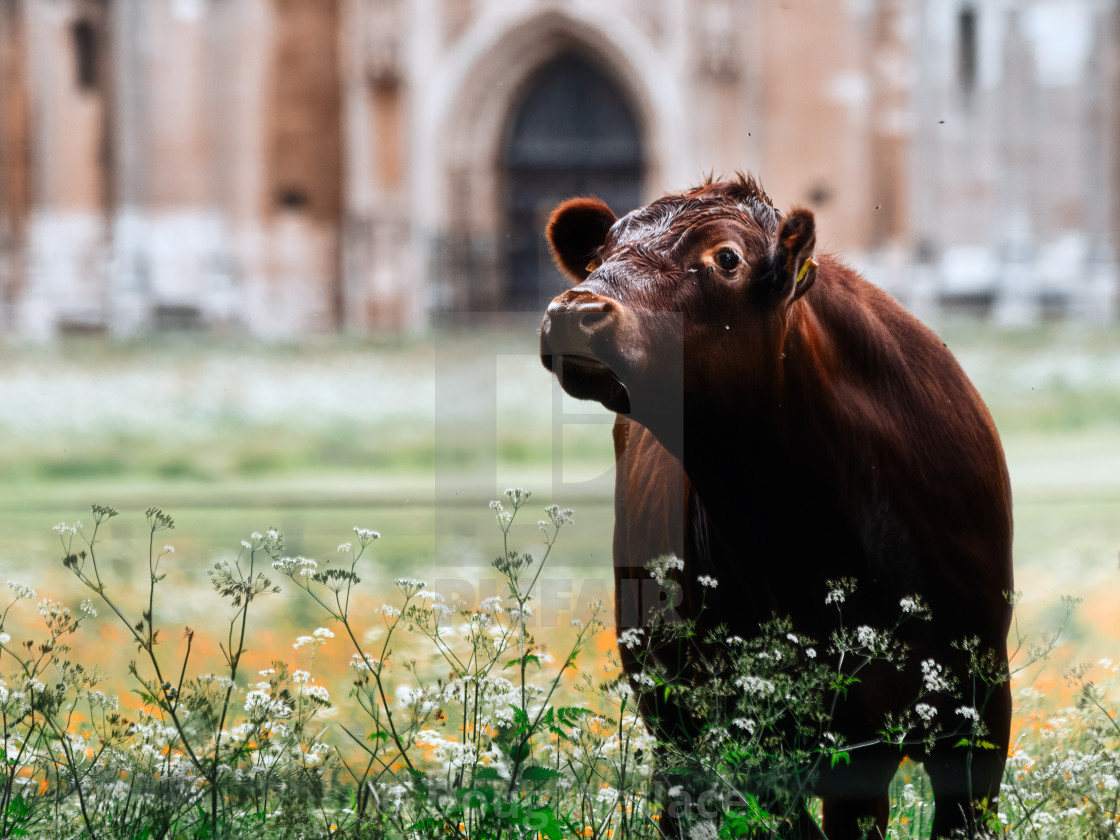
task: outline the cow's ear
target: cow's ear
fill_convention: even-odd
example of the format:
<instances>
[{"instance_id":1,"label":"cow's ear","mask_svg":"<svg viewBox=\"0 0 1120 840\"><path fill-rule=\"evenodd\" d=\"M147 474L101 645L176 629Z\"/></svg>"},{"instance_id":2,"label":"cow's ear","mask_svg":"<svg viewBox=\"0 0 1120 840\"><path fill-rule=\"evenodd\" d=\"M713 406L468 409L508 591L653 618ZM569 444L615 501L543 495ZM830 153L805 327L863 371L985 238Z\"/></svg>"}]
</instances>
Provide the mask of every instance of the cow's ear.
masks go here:
<instances>
[{"instance_id":1,"label":"cow's ear","mask_svg":"<svg viewBox=\"0 0 1120 840\"><path fill-rule=\"evenodd\" d=\"M774 255L775 280L777 296L788 304L805 294L815 281L818 265L814 257L815 239L815 221L811 211L796 207L783 219L779 229L778 239Z\"/></svg>"},{"instance_id":2,"label":"cow's ear","mask_svg":"<svg viewBox=\"0 0 1120 840\"><path fill-rule=\"evenodd\" d=\"M553 211L547 229L547 235L555 261L561 270L571 277L576 283L582 282L594 269L600 249L612 224L616 221L615 215L604 202L596 198L574 198L563 203Z\"/></svg>"}]
</instances>

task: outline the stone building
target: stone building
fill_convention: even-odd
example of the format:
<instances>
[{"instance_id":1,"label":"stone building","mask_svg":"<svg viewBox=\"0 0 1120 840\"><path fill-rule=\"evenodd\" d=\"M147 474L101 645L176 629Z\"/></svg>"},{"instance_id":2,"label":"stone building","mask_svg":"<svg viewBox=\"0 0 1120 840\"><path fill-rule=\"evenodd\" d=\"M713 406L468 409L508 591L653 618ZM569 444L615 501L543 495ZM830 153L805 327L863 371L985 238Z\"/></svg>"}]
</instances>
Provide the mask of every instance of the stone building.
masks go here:
<instances>
[{"instance_id":1,"label":"stone building","mask_svg":"<svg viewBox=\"0 0 1120 840\"><path fill-rule=\"evenodd\" d=\"M569 193L598 192L620 213L667 190L688 187L709 172L753 171L779 206L805 205L816 211L822 246L836 250L925 318L962 307L1012 324L1055 315L1109 320L1117 315L1120 226L1120 10L1113 0L213 0L0 0L0 333L45 336L82 330L119 334L201 327L280 336L335 330L413 329L454 310L535 309L561 286L540 234L549 209Z\"/></svg>"}]
</instances>

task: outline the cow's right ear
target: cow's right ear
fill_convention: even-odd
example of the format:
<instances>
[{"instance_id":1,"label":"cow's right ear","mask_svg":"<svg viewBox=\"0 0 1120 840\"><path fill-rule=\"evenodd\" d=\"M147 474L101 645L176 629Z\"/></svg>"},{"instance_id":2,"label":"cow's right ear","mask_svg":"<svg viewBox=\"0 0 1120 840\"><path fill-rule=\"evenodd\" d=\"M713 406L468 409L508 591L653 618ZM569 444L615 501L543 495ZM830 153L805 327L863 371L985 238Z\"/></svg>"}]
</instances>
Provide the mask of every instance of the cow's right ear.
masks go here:
<instances>
[{"instance_id":1,"label":"cow's right ear","mask_svg":"<svg viewBox=\"0 0 1120 840\"><path fill-rule=\"evenodd\" d=\"M554 258L559 268L577 283L582 282L594 269L600 249L612 224L616 221L616 216L604 202L596 198L573 198L563 203L553 211L547 229L547 235Z\"/></svg>"}]
</instances>

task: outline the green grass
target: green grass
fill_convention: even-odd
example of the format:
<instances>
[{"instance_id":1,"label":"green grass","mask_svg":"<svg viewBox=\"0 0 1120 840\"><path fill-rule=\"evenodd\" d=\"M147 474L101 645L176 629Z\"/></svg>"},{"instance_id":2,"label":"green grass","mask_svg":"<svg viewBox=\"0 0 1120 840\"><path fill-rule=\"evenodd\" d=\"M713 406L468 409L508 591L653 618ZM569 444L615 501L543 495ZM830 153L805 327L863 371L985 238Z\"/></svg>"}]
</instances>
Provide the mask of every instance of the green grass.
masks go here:
<instances>
[{"instance_id":1,"label":"green grass","mask_svg":"<svg viewBox=\"0 0 1120 840\"><path fill-rule=\"evenodd\" d=\"M393 577L415 576L474 607L502 584L493 569L494 533L485 505L507 486L531 486L542 505L553 500L576 509L576 525L564 535L541 586L534 631L546 649L560 650L572 610L611 591L610 415L556 396L550 377L539 367L532 324L511 329L378 340L331 338L294 345L261 345L227 339L181 339L124 344L78 341L43 347L0 347L0 580L15 579L73 605L83 597L64 567L53 524L87 517L91 501L112 504L125 513L107 526L103 564L117 578L120 597L143 603L147 542L140 511L155 503L175 516L177 528L159 537L176 548L158 610L173 652L182 650L182 627L199 629L198 666L214 668L219 650L200 636L218 623L205 570L234 556L250 532L276 526L288 537L287 551L337 563L336 547L357 526L381 530L354 614L368 619L391 594ZM1115 619L1120 522L1120 330L1055 325L1009 332L965 323L946 325L943 334L990 405L1008 454L1015 496L1017 586L1023 593L1018 622L1025 633L1038 635L1059 621L1063 593L1084 599L1065 642L1041 677L1027 675L1052 710L1076 699L1062 673L1079 662L1119 656L1120 626ZM261 605L245 653L250 668L265 667L274 655L292 657L291 642L324 622L310 603L288 590ZM916 836L929 815L920 768L907 764L893 787L895 836ZM98 618L96 659L128 706L127 664L137 653ZM346 681L345 655L327 647L315 669L341 699ZM540 537L531 523L511 533L515 545L535 549ZM1015 725L1026 732L1043 718L1023 709ZM14 617L6 626L17 640L24 629Z\"/></svg>"},{"instance_id":2,"label":"green grass","mask_svg":"<svg viewBox=\"0 0 1120 840\"><path fill-rule=\"evenodd\" d=\"M29 577L57 563L47 529L61 519L72 521L97 500L135 511L157 503L191 524L191 549L206 558L235 548L248 531L279 523L300 538L299 550L321 555L334 549L332 536L357 524L381 529L387 536L379 555L388 571L413 565L473 577L486 559L470 515L508 485L532 486L540 497L575 506L581 524L568 539L574 580L599 580L609 572L611 468L610 416L598 408L557 397L550 376L539 366L532 318L508 326L419 337L326 338L294 344L257 344L229 337L179 338L127 343L75 340L48 346L0 346L0 575ZM1099 620L1116 593L1115 574L1120 531L1120 330L1061 324L1009 332L964 322L944 325L943 335L990 404L1008 451L1016 501L1018 578L1026 621L1044 621L1061 592L1086 598L1075 651L1120 642L1110 622Z\"/></svg>"}]
</instances>

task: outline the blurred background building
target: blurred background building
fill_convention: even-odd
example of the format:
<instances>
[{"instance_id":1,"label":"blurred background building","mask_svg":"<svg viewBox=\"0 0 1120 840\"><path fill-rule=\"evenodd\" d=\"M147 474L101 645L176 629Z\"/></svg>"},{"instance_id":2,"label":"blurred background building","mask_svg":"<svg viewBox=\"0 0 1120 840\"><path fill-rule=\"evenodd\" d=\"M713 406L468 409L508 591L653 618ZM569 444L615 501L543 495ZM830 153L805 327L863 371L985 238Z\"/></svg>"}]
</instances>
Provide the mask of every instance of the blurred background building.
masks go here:
<instances>
[{"instance_id":1,"label":"blurred background building","mask_svg":"<svg viewBox=\"0 0 1120 840\"><path fill-rule=\"evenodd\" d=\"M424 327L446 311L536 309L562 286L541 235L550 208L568 194L597 192L619 213L716 172L754 171L780 207L802 204L817 212L820 239L925 318L960 309L1010 324L1054 317L1116 319L1120 230L1120 5L1114 0L223 0L0 0L0 333L43 337L73 332L138 333L190 328L235 329L266 336Z\"/></svg>"}]
</instances>

